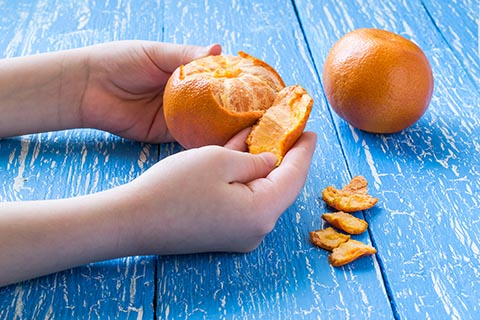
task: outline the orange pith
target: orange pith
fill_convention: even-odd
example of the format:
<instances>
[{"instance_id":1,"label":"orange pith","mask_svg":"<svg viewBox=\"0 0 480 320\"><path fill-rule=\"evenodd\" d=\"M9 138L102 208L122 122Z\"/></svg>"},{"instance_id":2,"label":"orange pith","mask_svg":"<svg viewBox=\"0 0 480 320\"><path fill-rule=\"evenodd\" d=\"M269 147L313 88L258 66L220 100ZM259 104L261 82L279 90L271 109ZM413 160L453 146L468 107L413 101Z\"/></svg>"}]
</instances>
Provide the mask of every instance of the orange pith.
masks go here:
<instances>
[{"instance_id":1,"label":"orange pith","mask_svg":"<svg viewBox=\"0 0 480 320\"><path fill-rule=\"evenodd\" d=\"M265 152L270 152L275 154L278 160L276 165L279 165L287 151L291 148L302 134L304 130L314 102L312 97L299 85L284 88L279 92L273 104L265 113L254 127L247 138L246 142L249 148L249 152L255 154Z\"/></svg>"},{"instance_id":2,"label":"orange pith","mask_svg":"<svg viewBox=\"0 0 480 320\"><path fill-rule=\"evenodd\" d=\"M431 98L433 90L433 77L430 65L422 50L415 44L409 40L393 33L384 30L372 29L358 29L345 35L335 43L328 55L325 63L322 77L327 98L334 111L353 126L362 130L377 133L392 133L400 131L412 125L425 113Z\"/></svg>"},{"instance_id":3,"label":"orange pith","mask_svg":"<svg viewBox=\"0 0 480 320\"><path fill-rule=\"evenodd\" d=\"M276 71L266 63L240 51L238 56L221 55L202 58L180 67L172 74L166 86L164 96L164 116L170 132L175 139L186 148L198 147L211 144L223 145L234 135L241 130L254 124L272 104L278 92L285 86L283 81Z\"/></svg>"}]
</instances>

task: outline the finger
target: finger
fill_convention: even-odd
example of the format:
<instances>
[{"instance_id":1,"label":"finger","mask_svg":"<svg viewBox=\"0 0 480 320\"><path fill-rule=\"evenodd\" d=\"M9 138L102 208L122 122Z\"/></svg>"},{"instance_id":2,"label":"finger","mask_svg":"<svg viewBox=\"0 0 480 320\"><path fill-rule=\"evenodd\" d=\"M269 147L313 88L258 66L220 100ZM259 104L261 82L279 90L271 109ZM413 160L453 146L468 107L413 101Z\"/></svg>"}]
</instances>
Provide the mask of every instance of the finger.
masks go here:
<instances>
[{"instance_id":1,"label":"finger","mask_svg":"<svg viewBox=\"0 0 480 320\"><path fill-rule=\"evenodd\" d=\"M168 73L172 73L175 69L181 65L187 64L193 60L210 55L217 55L221 54L222 48L219 44L213 44L208 46L183 45L167 43L154 43L151 52L149 52L149 56L153 59L156 65L161 69Z\"/></svg>"},{"instance_id":2,"label":"finger","mask_svg":"<svg viewBox=\"0 0 480 320\"><path fill-rule=\"evenodd\" d=\"M243 152L235 152L235 156L228 159L228 164L226 168L226 179L230 182L236 182L246 184L254 180L261 178L265 178L275 167L277 159L275 155L271 153L251 154Z\"/></svg>"},{"instance_id":3,"label":"finger","mask_svg":"<svg viewBox=\"0 0 480 320\"><path fill-rule=\"evenodd\" d=\"M303 186L307 177L313 155L315 148L317 137L315 133L311 132L305 132L297 142L284 157L280 166L276 168L264 179L253 180L249 185L260 205L265 206L276 206L268 211L279 215L289 207L295 200Z\"/></svg>"},{"instance_id":4,"label":"finger","mask_svg":"<svg viewBox=\"0 0 480 320\"><path fill-rule=\"evenodd\" d=\"M246 139L251 130L251 126L242 130L230 139L224 146L225 147L229 149L240 151L247 151L248 148L245 142Z\"/></svg>"}]
</instances>

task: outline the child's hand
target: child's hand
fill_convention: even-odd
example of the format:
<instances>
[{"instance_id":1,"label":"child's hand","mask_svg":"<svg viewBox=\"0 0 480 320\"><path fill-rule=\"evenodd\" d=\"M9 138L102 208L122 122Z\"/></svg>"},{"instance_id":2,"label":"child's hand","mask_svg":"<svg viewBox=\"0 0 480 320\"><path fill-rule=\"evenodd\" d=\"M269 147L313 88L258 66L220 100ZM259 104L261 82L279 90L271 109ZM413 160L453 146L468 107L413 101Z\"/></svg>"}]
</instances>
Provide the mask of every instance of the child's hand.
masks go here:
<instances>
[{"instance_id":1,"label":"child's hand","mask_svg":"<svg viewBox=\"0 0 480 320\"><path fill-rule=\"evenodd\" d=\"M140 141L160 143L173 140L165 124L162 107L164 87L171 74L178 66L207 55L216 55L221 53L221 45L213 45L209 47L202 47L143 41L120 41L78 49L78 54L85 57L86 65L88 69L88 76L80 107L81 113L81 126L95 128L111 132L126 138Z\"/></svg>"},{"instance_id":2,"label":"child's hand","mask_svg":"<svg viewBox=\"0 0 480 320\"><path fill-rule=\"evenodd\" d=\"M182 45L145 41L118 41L70 50L53 52L7 59L0 59L0 100L0 137L5 137L26 134L77 128L94 128L111 132L129 139L148 142L164 142L172 139L165 124L162 107L164 87L171 74L178 66L207 55L216 55L221 53L220 45L205 47Z\"/></svg>"},{"instance_id":3,"label":"child's hand","mask_svg":"<svg viewBox=\"0 0 480 320\"><path fill-rule=\"evenodd\" d=\"M315 146L316 136L312 133L304 133L295 146L287 153L279 167L275 168L276 157L272 154L254 155L239 151L245 149L244 141L247 131L243 131L229 142L226 147L210 146L178 153L161 161L135 180L125 185L98 193L67 199L14 202L0 202L0 286L88 263L130 255L149 254L175 254L214 251L227 251L242 252L253 250L274 227L279 216L293 203L305 182Z\"/></svg>"},{"instance_id":4,"label":"child's hand","mask_svg":"<svg viewBox=\"0 0 480 320\"><path fill-rule=\"evenodd\" d=\"M304 184L310 165L316 141L316 135L309 132L304 134L293 148L288 152L280 166L275 168L276 156L268 153L256 155L216 146L193 149L176 154L161 161L123 189L125 196L123 203L127 203L133 240L127 242L132 245L130 254L169 254L214 251L228 251L243 252L253 250L274 227L279 216L293 203ZM226 145L237 149L243 149L245 132L243 132Z\"/></svg>"}]
</instances>

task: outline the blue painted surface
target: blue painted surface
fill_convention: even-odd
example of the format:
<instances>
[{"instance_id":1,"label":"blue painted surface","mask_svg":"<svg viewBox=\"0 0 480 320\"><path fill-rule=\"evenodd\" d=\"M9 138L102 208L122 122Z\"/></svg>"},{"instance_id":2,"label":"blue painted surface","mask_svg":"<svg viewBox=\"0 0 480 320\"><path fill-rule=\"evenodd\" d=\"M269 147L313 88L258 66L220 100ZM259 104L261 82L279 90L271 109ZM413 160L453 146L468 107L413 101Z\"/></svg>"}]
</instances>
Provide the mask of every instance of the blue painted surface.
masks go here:
<instances>
[{"instance_id":1,"label":"blue painted surface","mask_svg":"<svg viewBox=\"0 0 480 320\"><path fill-rule=\"evenodd\" d=\"M480 114L478 24L478 0L436 1L325 0L319 1L299 0L282 4L270 1L220 3L199 1L64 1L46 0L10 2L0 0L0 56L8 57L82 46L111 40L144 39L196 44L221 43L228 54L243 50L268 62L278 70L287 84L301 83L312 95L316 103L307 127L319 135L317 149L307 182L297 200L281 217L274 230L254 252L246 254L207 254L161 257L133 257L92 264L0 289L0 319L203 319L478 319L480 315L480 195ZM376 27L390 30L410 38L422 47L431 62L435 79L435 90L429 110L419 122L401 133L390 135L372 135L353 129L331 112L323 94L320 75L329 49L342 34L360 27ZM130 181L158 160L181 150L177 144L151 145L124 140L103 132L88 130L72 130L0 140L0 201L60 198L99 191ZM363 213L370 225L369 232L356 238L375 245L379 253L341 268L331 268L325 252L310 245L307 232L323 227L320 214L329 211L320 199L320 192L327 185L343 185L356 174L363 174L370 183L371 193L380 198L378 206Z\"/></svg>"}]
</instances>

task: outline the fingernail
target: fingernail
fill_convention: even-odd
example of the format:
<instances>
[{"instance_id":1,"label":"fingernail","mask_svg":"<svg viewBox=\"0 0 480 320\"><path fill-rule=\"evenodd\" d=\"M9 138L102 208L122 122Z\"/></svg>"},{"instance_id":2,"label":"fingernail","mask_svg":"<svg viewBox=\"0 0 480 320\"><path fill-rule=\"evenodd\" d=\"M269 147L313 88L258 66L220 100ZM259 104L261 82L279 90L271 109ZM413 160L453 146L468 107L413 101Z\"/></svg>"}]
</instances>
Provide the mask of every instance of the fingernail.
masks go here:
<instances>
[{"instance_id":1,"label":"fingernail","mask_svg":"<svg viewBox=\"0 0 480 320\"><path fill-rule=\"evenodd\" d=\"M222 50L222 48L220 44L216 43L211 45L205 48L207 48L208 55L217 55L221 54Z\"/></svg>"}]
</instances>

